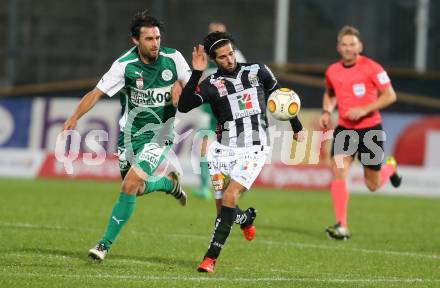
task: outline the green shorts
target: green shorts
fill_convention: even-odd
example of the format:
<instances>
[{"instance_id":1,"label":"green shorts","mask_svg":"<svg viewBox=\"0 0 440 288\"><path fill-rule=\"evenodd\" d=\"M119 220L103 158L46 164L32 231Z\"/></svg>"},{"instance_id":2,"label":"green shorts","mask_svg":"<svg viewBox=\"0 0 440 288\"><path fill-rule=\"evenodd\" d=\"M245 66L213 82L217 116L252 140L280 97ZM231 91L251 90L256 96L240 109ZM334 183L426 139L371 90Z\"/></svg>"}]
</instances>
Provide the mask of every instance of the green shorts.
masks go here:
<instances>
[{"instance_id":1,"label":"green shorts","mask_svg":"<svg viewBox=\"0 0 440 288\"><path fill-rule=\"evenodd\" d=\"M119 168L123 179L128 171L133 165L143 170L148 175L153 175L159 166L163 161L171 148L171 145L160 146L159 144L153 142L149 142L150 139L132 139L130 143L125 143L124 138L124 134L122 131L118 138L118 148Z\"/></svg>"}]
</instances>

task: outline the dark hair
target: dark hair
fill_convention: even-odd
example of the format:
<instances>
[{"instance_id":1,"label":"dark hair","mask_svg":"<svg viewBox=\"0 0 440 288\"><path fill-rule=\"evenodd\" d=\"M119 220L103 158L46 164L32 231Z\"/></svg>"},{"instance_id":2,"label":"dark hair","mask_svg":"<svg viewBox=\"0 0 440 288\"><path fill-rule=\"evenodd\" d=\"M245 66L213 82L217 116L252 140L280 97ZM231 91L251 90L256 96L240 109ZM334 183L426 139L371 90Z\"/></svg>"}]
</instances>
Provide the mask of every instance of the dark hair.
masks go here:
<instances>
[{"instance_id":1,"label":"dark hair","mask_svg":"<svg viewBox=\"0 0 440 288\"><path fill-rule=\"evenodd\" d=\"M132 37L137 38L139 38L140 34L140 29L143 27L157 27L160 29L164 28L163 27L163 23L156 18L148 14L148 10L144 10L135 14L132 20L130 25L130 29Z\"/></svg>"},{"instance_id":2,"label":"dark hair","mask_svg":"<svg viewBox=\"0 0 440 288\"><path fill-rule=\"evenodd\" d=\"M210 33L204 38L203 43L205 52L212 58L216 56L214 51L218 48L222 47L229 43L230 43L234 46L235 42L231 34L230 34L226 32L213 32L211 33Z\"/></svg>"}]
</instances>

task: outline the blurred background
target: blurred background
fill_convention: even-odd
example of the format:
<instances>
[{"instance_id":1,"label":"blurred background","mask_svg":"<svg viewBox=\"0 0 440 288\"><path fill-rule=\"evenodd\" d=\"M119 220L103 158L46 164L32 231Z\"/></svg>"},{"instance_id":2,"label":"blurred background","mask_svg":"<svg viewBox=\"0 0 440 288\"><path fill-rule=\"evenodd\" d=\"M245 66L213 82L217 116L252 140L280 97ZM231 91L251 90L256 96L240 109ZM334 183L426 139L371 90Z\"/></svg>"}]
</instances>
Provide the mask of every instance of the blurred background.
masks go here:
<instances>
[{"instance_id":1,"label":"blurred background","mask_svg":"<svg viewBox=\"0 0 440 288\"><path fill-rule=\"evenodd\" d=\"M109 140L102 144L110 155L105 164L90 169L78 163L76 175L67 175L53 156L56 137L65 121L75 108L80 98L91 89L121 53L132 46L129 30L130 19L138 11L146 9L165 22L162 45L175 48L182 52L189 63L192 47L201 41L208 31L208 24L213 21L223 21L236 40L236 44L249 62L263 62L269 65L283 85L295 89L301 97L303 108L300 117L310 131L316 130L324 87L323 75L327 65L338 60L336 49L336 34L343 25L353 25L360 30L366 55L381 63L388 72L398 95L398 102L383 112L384 126L387 132L386 154L395 154L398 162L408 169L402 193L440 195L440 179L435 179L440 171L440 158L437 148L440 144L440 0L359 0L355 1L295 0L226 0L222 1L200 0L94 0L60 1L4 0L0 2L0 101L0 175L18 177L66 177L119 179L115 155L118 129L119 105L118 99L104 99L80 121L78 129L84 137L91 129L102 129L108 132ZM260 185L286 187L325 188L329 182L327 145L315 148L309 140L307 151L320 151L320 164L325 168L309 169L310 162L306 156L300 166L270 165L259 181ZM195 114L185 115L177 128L179 132L202 128L200 122L201 112L196 110ZM280 173L284 170L299 176L283 183L274 183L270 173ZM181 142L175 149L179 157L189 157L193 142ZM355 169L350 185L360 191L364 191L361 172ZM188 184L196 185L197 177L186 167ZM274 162L281 161L287 155L274 155ZM286 157L295 158L295 151Z\"/></svg>"}]
</instances>

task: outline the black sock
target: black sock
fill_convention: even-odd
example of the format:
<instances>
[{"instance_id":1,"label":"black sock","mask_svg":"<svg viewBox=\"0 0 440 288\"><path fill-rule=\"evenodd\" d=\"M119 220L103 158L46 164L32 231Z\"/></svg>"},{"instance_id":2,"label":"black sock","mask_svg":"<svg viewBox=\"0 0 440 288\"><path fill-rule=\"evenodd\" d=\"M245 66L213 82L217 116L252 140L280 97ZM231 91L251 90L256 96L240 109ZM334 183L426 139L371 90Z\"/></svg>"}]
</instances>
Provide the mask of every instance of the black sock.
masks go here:
<instances>
[{"instance_id":1,"label":"black sock","mask_svg":"<svg viewBox=\"0 0 440 288\"><path fill-rule=\"evenodd\" d=\"M241 210L238 205L237 207L236 205L236 212L237 214L234 223L237 224L242 224L246 223L248 216L245 211Z\"/></svg>"},{"instance_id":2,"label":"black sock","mask_svg":"<svg viewBox=\"0 0 440 288\"><path fill-rule=\"evenodd\" d=\"M216 259L219 255L226 241L226 240L230 233L233 224L236 217L236 208L232 208L224 206L222 206L220 211L220 215L217 217L214 231L208 250L204 256L212 259Z\"/></svg>"},{"instance_id":3,"label":"black sock","mask_svg":"<svg viewBox=\"0 0 440 288\"><path fill-rule=\"evenodd\" d=\"M236 217L234 221L235 225L236 224L242 225L246 223L248 218L248 213L247 215L246 211L241 210L239 206L237 204L236 209ZM216 224L216 223L217 222L213 223Z\"/></svg>"}]
</instances>

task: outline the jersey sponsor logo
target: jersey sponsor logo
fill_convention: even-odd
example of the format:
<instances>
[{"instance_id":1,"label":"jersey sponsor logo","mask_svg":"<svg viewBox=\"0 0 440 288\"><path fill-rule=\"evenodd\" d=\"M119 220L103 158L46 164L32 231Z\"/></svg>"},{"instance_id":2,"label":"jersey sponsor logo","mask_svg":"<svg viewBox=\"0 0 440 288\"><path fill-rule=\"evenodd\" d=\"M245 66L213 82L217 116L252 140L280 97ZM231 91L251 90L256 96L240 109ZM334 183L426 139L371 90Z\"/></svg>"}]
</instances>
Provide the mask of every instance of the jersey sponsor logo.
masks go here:
<instances>
[{"instance_id":1,"label":"jersey sponsor logo","mask_svg":"<svg viewBox=\"0 0 440 288\"><path fill-rule=\"evenodd\" d=\"M227 91L225 84L225 80L223 78L213 79L215 78L211 79L210 78L210 83L216 87L219 93L219 96L222 97L226 96L228 94Z\"/></svg>"},{"instance_id":2,"label":"jersey sponsor logo","mask_svg":"<svg viewBox=\"0 0 440 288\"><path fill-rule=\"evenodd\" d=\"M132 103L138 106L145 107L162 107L168 105L172 105L171 96L171 85L164 87L147 89L145 90L133 88L130 95L130 99Z\"/></svg>"},{"instance_id":3,"label":"jersey sponsor logo","mask_svg":"<svg viewBox=\"0 0 440 288\"><path fill-rule=\"evenodd\" d=\"M354 95L358 97L362 97L364 96L366 92L366 88L364 83L358 83L353 85L353 91Z\"/></svg>"},{"instance_id":4,"label":"jersey sponsor logo","mask_svg":"<svg viewBox=\"0 0 440 288\"><path fill-rule=\"evenodd\" d=\"M253 107L251 95L247 92L246 92L239 96L238 95L237 99L239 103L239 109L241 110L252 109Z\"/></svg>"},{"instance_id":5,"label":"jersey sponsor logo","mask_svg":"<svg viewBox=\"0 0 440 288\"><path fill-rule=\"evenodd\" d=\"M138 78L143 78L143 71L139 72L138 71L134 71L134 74L138 76L140 77Z\"/></svg>"},{"instance_id":6,"label":"jersey sponsor logo","mask_svg":"<svg viewBox=\"0 0 440 288\"><path fill-rule=\"evenodd\" d=\"M164 69L166 70L163 70L161 75L163 80L168 81L170 81L172 79L173 75L172 71L168 69Z\"/></svg>"},{"instance_id":7,"label":"jersey sponsor logo","mask_svg":"<svg viewBox=\"0 0 440 288\"><path fill-rule=\"evenodd\" d=\"M249 81L252 87L254 87L259 86L258 77L259 76L253 75L251 76L249 76Z\"/></svg>"},{"instance_id":8,"label":"jersey sponsor logo","mask_svg":"<svg viewBox=\"0 0 440 288\"><path fill-rule=\"evenodd\" d=\"M154 143L148 143L147 145L146 143L142 151L139 156L139 160L145 161L151 165L149 166L156 167L159 163L160 157L163 151L163 147L162 149L158 144Z\"/></svg>"},{"instance_id":9,"label":"jersey sponsor logo","mask_svg":"<svg viewBox=\"0 0 440 288\"><path fill-rule=\"evenodd\" d=\"M229 166L233 166L236 162L237 161L225 162L217 162L211 161L213 162L208 162L208 167L209 169L213 169L218 170L225 169Z\"/></svg>"},{"instance_id":10,"label":"jersey sponsor logo","mask_svg":"<svg viewBox=\"0 0 440 288\"><path fill-rule=\"evenodd\" d=\"M224 80L220 78L221 79L217 79L213 81L213 85L217 88L219 89L225 87L225 80Z\"/></svg>"},{"instance_id":11,"label":"jersey sponsor logo","mask_svg":"<svg viewBox=\"0 0 440 288\"><path fill-rule=\"evenodd\" d=\"M144 85L143 84L143 78L136 78L136 87L139 89L143 89Z\"/></svg>"},{"instance_id":12,"label":"jersey sponsor logo","mask_svg":"<svg viewBox=\"0 0 440 288\"><path fill-rule=\"evenodd\" d=\"M220 191L224 189L225 185L225 179L226 177L221 173L220 173L212 176L212 181L213 187L215 191Z\"/></svg>"},{"instance_id":13,"label":"jersey sponsor logo","mask_svg":"<svg viewBox=\"0 0 440 288\"><path fill-rule=\"evenodd\" d=\"M383 85L390 82L390 78L388 76L386 71L384 71L382 72L378 74L377 73L377 78L380 84Z\"/></svg>"},{"instance_id":14,"label":"jersey sponsor logo","mask_svg":"<svg viewBox=\"0 0 440 288\"><path fill-rule=\"evenodd\" d=\"M261 109L259 105L257 89L253 87L240 92L235 93L228 95L228 98L231 108L233 119L238 119L261 113Z\"/></svg>"}]
</instances>

